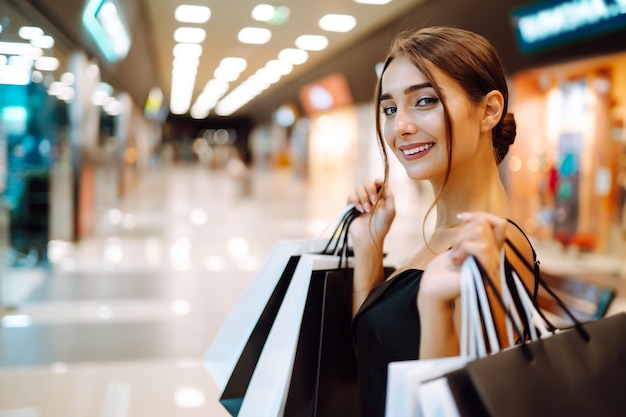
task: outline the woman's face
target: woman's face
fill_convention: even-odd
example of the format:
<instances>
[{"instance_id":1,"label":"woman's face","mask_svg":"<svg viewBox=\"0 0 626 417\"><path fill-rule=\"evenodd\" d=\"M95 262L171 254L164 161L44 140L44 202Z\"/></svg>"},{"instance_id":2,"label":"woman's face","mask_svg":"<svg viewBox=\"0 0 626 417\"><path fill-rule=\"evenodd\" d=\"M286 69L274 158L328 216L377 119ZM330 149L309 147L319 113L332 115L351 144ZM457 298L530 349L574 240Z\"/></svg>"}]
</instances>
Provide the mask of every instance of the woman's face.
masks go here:
<instances>
[{"instance_id":1,"label":"woman's face","mask_svg":"<svg viewBox=\"0 0 626 417\"><path fill-rule=\"evenodd\" d=\"M380 106L384 119L383 135L387 143L407 171L408 176L415 180L430 180L436 183L441 183L446 175L448 149L443 105L432 85L420 70L406 57L397 57L389 64L382 77ZM479 136L479 127L478 106L471 105L465 92L455 80L433 66L431 70L446 101L452 124L454 150L451 168L471 159L475 152Z\"/></svg>"}]
</instances>

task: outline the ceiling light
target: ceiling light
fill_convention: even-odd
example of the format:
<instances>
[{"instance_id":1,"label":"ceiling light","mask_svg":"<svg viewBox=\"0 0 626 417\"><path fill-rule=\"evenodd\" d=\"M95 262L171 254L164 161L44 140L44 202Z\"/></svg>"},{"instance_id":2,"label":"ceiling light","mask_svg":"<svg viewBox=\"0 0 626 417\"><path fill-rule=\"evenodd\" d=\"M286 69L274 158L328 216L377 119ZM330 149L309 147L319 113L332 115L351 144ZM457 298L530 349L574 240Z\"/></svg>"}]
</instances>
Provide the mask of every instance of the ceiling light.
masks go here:
<instances>
[{"instance_id":1,"label":"ceiling light","mask_svg":"<svg viewBox=\"0 0 626 417\"><path fill-rule=\"evenodd\" d=\"M198 67L199 63L199 58L194 56L181 56L173 59L172 67L177 67L182 66L187 67Z\"/></svg>"},{"instance_id":2,"label":"ceiling light","mask_svg":"<svg viewBox=\"0 0 626 417\"><path fill-rule=\"evenodd\" d=\"M353 29L356 25L356 20L353 16L349 15L341 14L327 14L320 19L318 23L323 30L335 32L348 32Z\"/></svg>"},{"instance_id":3,"label":"ceiling light","mask_svg":"<svg viewBox=\"0 0 626 417\"><path fill-rule=\"evenodd\" d=\"M34 59L29 57L23 56L11 56L8 60L8 65L10 66L19 67L29 71L31 70L34 64Z\"/></svg>"},{"instance_id":4,"label":"ceiling light","mask_svg":"<svg viewBox=\"0 0 626 417\"><path fill-rule=\"evenodd\" d=\"M279 73L272 71L266 68L260 68L260 69L256 71L255 75L259 80L264 81L270 84L274 84L280 80L281 76Z\"/></svg>"},{"instance_id":5,"label":"ceiling light","mask_svg":"<svg viewBox=\"0 0 626 417\"><path fill-rule=\"evenodd\" d=\"M55 43L54 38L48 35L44 35L31 39L30 43L31 43L34 47L44 49L49 49L53 47Z\"/></svg>"},{"instance_id":6,"label":"ceiling light","mask_svg":"<svg viewBox=\"0 0 626 417\"><path fill-rule=\"evenodd\" d=\"M301 35L296 39L295 43L297 47L305 50L318 51L325 49L328 45L328 41L326 37L319 35Z\"/></svg>"},{"instance_id":7,"label":"ceiling light","mask_svg":"<svg viewBox=\"0 0 626 417\"><path fill-rule=\"evenodd\" d=\"M234 57L226 57L221 61L219 66L229 71L240 73L247 67L247 62L244 58Z\"/></svg>"},{"instance_id":8,"label":"ceiling light","mask_svg":"<svg viewBox=\"0 0 626 417\"><path fill-rule=\"evenodd\" d=\"M205 40L206 34L205 30L201 28L191 27L179 27L174 33L174 38L176 42L183 43L201 43Z\"/></svg>"},{"instance_id":9,"label":"ceiling light","mask_svg":"<svg viewBox=\"0 0 626 417\"><path fill-rule=\"evenodd\" d=\"M189 5L184 4L177 7L175 11L175 19L180 22L189 23L205 23L209 20L211 16L211 12L210 8L205 6Z\"/></svg>"},{"instance_id":10,"label":"ceiling light","mask_svg":"<svg viewBox=\"0 0 626 417\"><path fill-rule=\"evenodd\" d=\"M220 97L225 94L229 87L229 83L219 80L213 79L208 81L203 90L203 91Z\"/></svg>"},{"instance_id":11,"label":"ceiling light","mask_svg":"<svg viewBox=\"0 0 626 417\"><path fill-rule=\"evenodd\" d=\"M39 37L44 35L44 31L40 28L39 27L27 26L23 26L18 29L18 34L22 39L29 40Z\"/></svg>"},{"instance_id":12,"label":"ceiling light","mask_svg":"<svg viewBox=\"0 0 626 417\"><path fill-rule=\"evenodd\" d=\"M239 74L238 72L230 71L229 70L225 68L220 66L214 71L214 75L215 79L228 82L232 82L238 79L239 78Z\"/></svg>"},{"instance_id":13,"label":"ceiling light","mask_svg":"<svg viewBox=\"0 0 626 417\"><path fill-rule=\"evenodd\" d=\"M285 61L277 60L269 60L265 66L268 70L273 71L281 75L287 75L292 71L293 67L291 63Z\"/></svg>"},{"instance_id":14,"label":"ceiling light","mask_svg":"<svg viewBox=\"0 0 626 417\"><path fill-rule=\"evenodd\" d=\"M42 49L33 47L30 43L16 42L6 42L0 41L0 54L11 55L21 55L36 58L42 55Z\"/></svg>"},{"instance_id":15,"label":"ceiling light","mask_svg":"<svg viewBox=\"0 0 626 417\"><path fill-rule=\"evenodd\" d=\"M184 43L178 43L173 49L173 54L175 58L185 57L189 58L193 57L198 58L202 53L202 46L198 44Z\"/></svg>"},{"instance_id":16,"label":"ceiling light","mask_svg":"<svg viewBox=\"0 0 626 417\"><path fill-rule=\"evenodd\" d=\"M382 5L389 3L392 0L353 0L357 3L363 4Z\"/></svg>"},{"instance_id":17,"label":"ceiling light","mask_svg":"<svg viewBox=\"0 0 626 417\"><path fill-rule=\"evenodd\" d=\"M308 60L308 54L305 50L296 48L288 48L281 50L278 56L279 59L290 63L294 65L298 65L303 63Z\"/></svg>"},{"instance_id":18,"label":"ceiling light","mask_svg":"<svg viewBox=\"0 0 626 417\"><path fill-rule=\"evenodd\" d=\"M251 15L255 20L269 23L274 24L280 24L284 23L287 19L290 13L290 9L285 6L275 6L267 4L258 4L252 11Z\"/></svg>"},{"instance_id":19,"label":"ceiling light","mask_svg":"<svg viewBox=\"0 0 626 417\"><path fill-rule=\"evenodd\" d=\"M268 42L271 37L271 31L265 28L245 27L239 32L238 37L239 41L243 43L250 44L264 44Z\"/></svg>"},{"instance_id":20,"label":"ceiling light","mask_svg":"<svg viewBox=\"0 0 626 417\"><path fill-rule=\"evenodd\" d=\"M54 57L39 57L35 62L35 68L41 71L54 71L58 69L59 63L58 59Z\"/></svg>"}]
</instances>

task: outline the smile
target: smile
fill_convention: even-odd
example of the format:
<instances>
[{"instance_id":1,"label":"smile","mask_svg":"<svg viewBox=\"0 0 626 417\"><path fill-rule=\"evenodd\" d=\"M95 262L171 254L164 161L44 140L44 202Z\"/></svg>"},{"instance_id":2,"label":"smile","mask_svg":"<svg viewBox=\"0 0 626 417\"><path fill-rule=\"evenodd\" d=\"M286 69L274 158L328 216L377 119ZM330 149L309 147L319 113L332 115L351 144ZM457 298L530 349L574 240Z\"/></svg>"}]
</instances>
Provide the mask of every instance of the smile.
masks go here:
<instances>
[{"instance_id":1,"label":"smile","mask_svg":"<svg viewBox=\"0 0 626 417\"><path fill-rule=\"evenodd\" d=\"M421 146L408 149L403 149L402 151L405 156L407 156L414 155L427 150L433 147L435 145L431 143L432 144L426 144Z\"/></svg>"}]
</instances>

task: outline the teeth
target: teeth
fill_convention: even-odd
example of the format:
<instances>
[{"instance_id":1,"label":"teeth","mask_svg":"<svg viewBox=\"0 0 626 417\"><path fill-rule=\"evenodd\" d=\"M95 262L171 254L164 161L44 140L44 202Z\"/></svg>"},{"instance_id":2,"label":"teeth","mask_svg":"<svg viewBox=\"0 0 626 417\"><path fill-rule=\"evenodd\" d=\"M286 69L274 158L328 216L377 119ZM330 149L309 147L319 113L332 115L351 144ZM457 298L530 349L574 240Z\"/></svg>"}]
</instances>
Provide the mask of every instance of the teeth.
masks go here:
<instances>
[{"instance_id":1,"label":"teeth","mask_svg":"<svg viewBox=\"0 0 626 417\"><path fill-rule=\"evenodd\" d=\"M431 148L434 145L432 144L427 144L422 146L410 149L405 150L401 151L405 154L403 155L413 155Z\"/></svg>"}]
</instances>

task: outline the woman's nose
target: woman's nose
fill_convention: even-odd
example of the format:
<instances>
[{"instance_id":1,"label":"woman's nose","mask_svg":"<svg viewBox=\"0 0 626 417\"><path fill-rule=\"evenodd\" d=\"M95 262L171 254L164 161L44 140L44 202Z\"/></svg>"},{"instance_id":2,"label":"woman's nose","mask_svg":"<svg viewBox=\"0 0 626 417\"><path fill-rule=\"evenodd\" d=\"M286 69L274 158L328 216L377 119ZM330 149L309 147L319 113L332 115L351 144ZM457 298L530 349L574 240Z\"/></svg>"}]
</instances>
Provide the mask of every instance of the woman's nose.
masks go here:
<instances>
[{"instance_id":1,"label":"woman's nose","mask_svg":"<svg viewBox=\"0 0 626 417\"><path fill-rule=\"evenodd\" d=\"M410 112L403 110L398 109L396 114L395 121L395 125L396 131L398 135L408 135L416 133L417 129L417 126Z\"/></svg>"}]
</instances>

